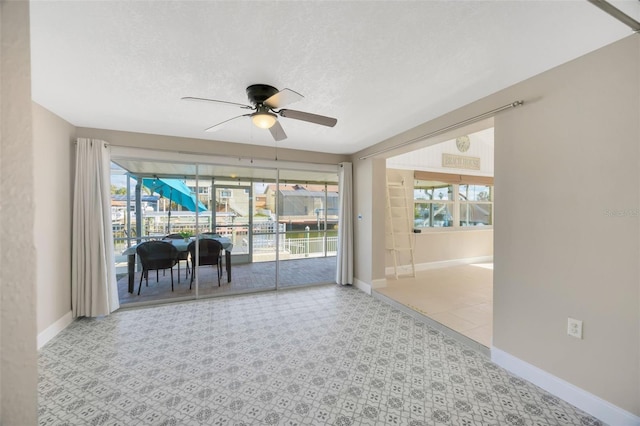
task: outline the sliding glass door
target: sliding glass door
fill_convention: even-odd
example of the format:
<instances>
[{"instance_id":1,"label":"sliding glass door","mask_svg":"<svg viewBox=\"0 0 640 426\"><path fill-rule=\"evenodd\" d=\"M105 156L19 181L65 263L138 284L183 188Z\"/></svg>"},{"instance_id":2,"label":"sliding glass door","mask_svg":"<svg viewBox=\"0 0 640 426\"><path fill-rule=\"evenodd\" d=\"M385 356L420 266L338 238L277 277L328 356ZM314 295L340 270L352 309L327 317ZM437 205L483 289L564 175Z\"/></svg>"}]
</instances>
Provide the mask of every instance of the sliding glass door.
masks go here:
<instances>
[{"instance_id":1,"label":"sliding glass door","mask_svg":"<svg viewBox=\"0 0 640 426\"><path fill-rule=\"evenodd\" d=\"M280 239L278 273L278 288L285 288L335 282L338 215L338 194L337 175L333 174L306 172L306 181L294 181L287 177L296 175L295 171L281 170L279 175L285 178L280 180L278 187L278 222L281 226L279 235Z\"/></svg>"},{"instance_id":2,"label":"sliding glass door","mask_svg":"<svg viewBox=\"0 0 640 426\"><path fill-rule=\"evenodd\" d=\"M122 305L175 300L186 300L195 298L195 293L190 289L191 277L187 248L191 238L196 232L196 212L206 210L206 206L199 201L189 184L189 180L181 176L166 174L152 174L144 171L146 167L140 166L139 171L133 172L115 164L112 166L111 189L111 213L114 243L117 281L119 297ZM179 163L164 163L161 168L167 170L175 169L195 171L195 165Z\"/></svg>"},{"instance_id":3,"label":"sliding glass door","mask_svg":"<svg viewBox=\"0 0 640 426\"><path fill-rule=\"evenodd\" d=\"M338 211L337 173L260 168L244 168L213 164L196 164L127 158L117 159L112 168L112 216L120 301L122 305L191 299L335 282ZM162 241L175 247L177 262L173 267L146 271L137 248L147 241ZM223 245L219 263L212 263L204 255L212 239Z\"/></svg>"},{"instance_id":4,"label":"sliding glass door","mask_svg":"<svg viewBox=\"0 0 640 426\"><path fill-rule=\"evenodd\" d=\"M222 181L214 184L213 189L213 198L216 208L212 216L215 232L230 238L234 246L234 263L239 264L245 264L250 262L251 256L250 234L249 230L252 223L252 217L251 213L253 201L252 194L252 188L250 182L226 182Z\"/></svg>"}]
</instances>

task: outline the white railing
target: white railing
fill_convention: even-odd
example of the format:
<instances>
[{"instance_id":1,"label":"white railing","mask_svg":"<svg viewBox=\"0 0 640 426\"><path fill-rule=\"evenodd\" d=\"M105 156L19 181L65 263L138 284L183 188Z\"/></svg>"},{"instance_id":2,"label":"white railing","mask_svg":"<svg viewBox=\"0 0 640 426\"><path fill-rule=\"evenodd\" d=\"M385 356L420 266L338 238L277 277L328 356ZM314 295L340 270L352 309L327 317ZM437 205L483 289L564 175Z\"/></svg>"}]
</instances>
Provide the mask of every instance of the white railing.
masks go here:
<instances>
[{"instance_id":1,"label":"white railing","mask_svg":"<svg viewBox=\"0 0 640 426\"><path fill-rule=\"evenodd\" d=\"M325 244L326 246L326 255L334 257L337 253L337 236L321 237L317 237L285 238L285 235L280 235L280 241L279 246L281 257L284 252L293 258L325 256ZM269 235L254 235L253 244L253 249L254 255L262 254L265 255L271 253L274 257L276 248L275 239L275 234ZM247 253L246 240L240 235L236 235L234 239L230 234L229 237L234 245L233 253ZM128 247L126 240L118 239L115 242L115 252L116 258L122 260L121 252ZM143 240L155 239L153 237L148 236L140 238ZM135 243L136 239L131 241Z\"/></svg>"},{"instance_id":2,"label":"white railing","mask_svg":"<svg viewBox=\"0 0 640 426\"><path fill-rule=\"evenodd\" d=\"M327 255L335 255L337 251L337 236L321 237L284 238L284 235L280 235L280 250L295 256L303 255L310 256L325 255L325 243ZM273 234L262 238L258 238L254 235L253 248L255 252L275 251L275 243Z\"/></svg>"},{"instance_id":3,"label":"white railing","mask_svg":"<svg viewBox=\"0 0 640 426\"><path fill-rule=\"evenodd\" d=\"M327 254L335 254L337 251L337 237L322 237L306 238L302 238L286 239L282 248L283 250L288 252L292 255L302 255L311 256L321 254L319 255L324 255L325 251L325 242Z\"/></svg>"}]
</instances>

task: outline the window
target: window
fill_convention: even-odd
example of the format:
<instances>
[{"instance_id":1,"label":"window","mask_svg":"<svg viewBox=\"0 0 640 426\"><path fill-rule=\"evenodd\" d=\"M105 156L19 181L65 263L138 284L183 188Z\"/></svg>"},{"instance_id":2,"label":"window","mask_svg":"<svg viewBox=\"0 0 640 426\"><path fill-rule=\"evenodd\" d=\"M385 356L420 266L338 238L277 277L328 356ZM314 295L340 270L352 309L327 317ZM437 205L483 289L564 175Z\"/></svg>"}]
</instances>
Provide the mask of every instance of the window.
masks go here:
<instances>
[{"instance_id":1,"label":"window","mask_svg":"<svg viewBox=\"0 0 640 426\"><path fill-rule=\"evenodd\" d=\"M455 183L451 175L429 173L429 180L416 179L414 183L414 228L451 228L489 226L493 225L493 191L492 178L455 175L459 182L472 182L477 181L481 183ZM439 176L444 181L437 180Z\"/></svg>"},{"instance_id":2,"label":"window","mask_svg":"<svg viewBox=\"0 0 640 426\"><path fill-rule=\"evenodd\" d=\"M477 185L465 184L459 186L458 190L460 205L460 226L473 226L492 225L492 186L488 185Z\"/></svg>"},{"instance_id":3,"label":"window","mask_svg":"<svg viewBox=\"0 0 640 426\"><path fill-rule=\"evenodd\" d=\"M454 205L453 192L453 186L441 183L430 186L424 184L414 187L414 227L418 228L435 227L448 227L453 226L453 218L452 214Z\"/></svg>"}]
</instances>

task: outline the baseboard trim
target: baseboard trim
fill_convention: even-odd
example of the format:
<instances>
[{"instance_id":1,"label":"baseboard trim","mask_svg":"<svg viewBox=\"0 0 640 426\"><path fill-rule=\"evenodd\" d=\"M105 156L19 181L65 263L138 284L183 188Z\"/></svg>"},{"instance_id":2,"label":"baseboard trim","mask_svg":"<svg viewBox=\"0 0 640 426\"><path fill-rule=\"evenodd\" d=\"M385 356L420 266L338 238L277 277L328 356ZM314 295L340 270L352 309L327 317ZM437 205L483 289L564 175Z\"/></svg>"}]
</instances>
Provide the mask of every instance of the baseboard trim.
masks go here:
<instances>
[{"instance_id":1,"label":"baseboard trim","mask_svg":"<svg viewBox=\"0 0 640 426\"><path fill-rule=\"evenodd\" d=\"M465 265L477 263L484 263L493 262L493 256L481 256L477 257L465 258L431 262L418 264L415 265L415 271L422 271L441 268ZM399 265L398 268L399 274L406 274L411 272L411 268L410 265ZM387 276L391 276L395 274L394 267L387 266L385 269L385 273Z\"/></svg>"},{"instance_id":2,"label":"baseboard trim","mask_svg":"<svg viewBox=\"0 0 640 426\"><path fill-rule=\"evenodd\" d=\"M354 280L354 286L365 293L369 295L371 295L372 287L371 285L367 283L356 278Z\"/></svg>"},{"instance_id":3,"label":"baseboard trim","mask_svg":"<svg viewBox=\"0 0 640 426\"><path fill-rule=\"evenodd\" d=\"M42 349L41 348L74 321L72 311L71 310L43 331L37 335L37 350Z\"/></svg>"},{"instance_id":4,"label":"baseboard trim","mask_svg":"<svg viewBox=\"0 0 640 426\"><path fill-rule=\"evenodd\" d=\"M620 426L640 426L640 417L610 403L584 390L514 356L495 347L491 347L491 357L492 361L503 368L523 378L556 396L568 402L587 413L608 424Z\"/></svg>"}]
</instances>

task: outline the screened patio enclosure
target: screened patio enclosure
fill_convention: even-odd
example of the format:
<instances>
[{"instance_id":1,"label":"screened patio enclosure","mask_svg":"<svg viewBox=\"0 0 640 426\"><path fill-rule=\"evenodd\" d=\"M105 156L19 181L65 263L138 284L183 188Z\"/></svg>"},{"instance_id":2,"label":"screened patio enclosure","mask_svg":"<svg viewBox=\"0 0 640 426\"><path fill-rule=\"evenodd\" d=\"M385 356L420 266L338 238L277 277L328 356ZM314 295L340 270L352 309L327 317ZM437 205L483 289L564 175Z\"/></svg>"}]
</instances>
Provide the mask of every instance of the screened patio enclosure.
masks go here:
<instances>
[{"instance_id":1,"label":"screened patio enclosure","mask_svg":"<svg viewBox=\"0 0 640 426\"><path fill-rule=\"evenodd\" d=\"M162 161L151 159L113 157L111 186L113 231L120 303L147 303L267 290L305 285L335 282L338 215L337 166L322 166L317 171L279 168L239 167L227 165ZM168 241L182 251L181 260L170 270L151 271L141 280L142 265L136 253L136 246L152 239ZM219 239L225 244L221 283L218 287L216 266L200 265L201 256L195 255L196 266L192 265L194 258L186 252L188 244L208 237ZM175 190L157 190L165 181L183 189L179 199ZM171 292L171 278L175 282Z\"/></svg>"}]
</instances>

